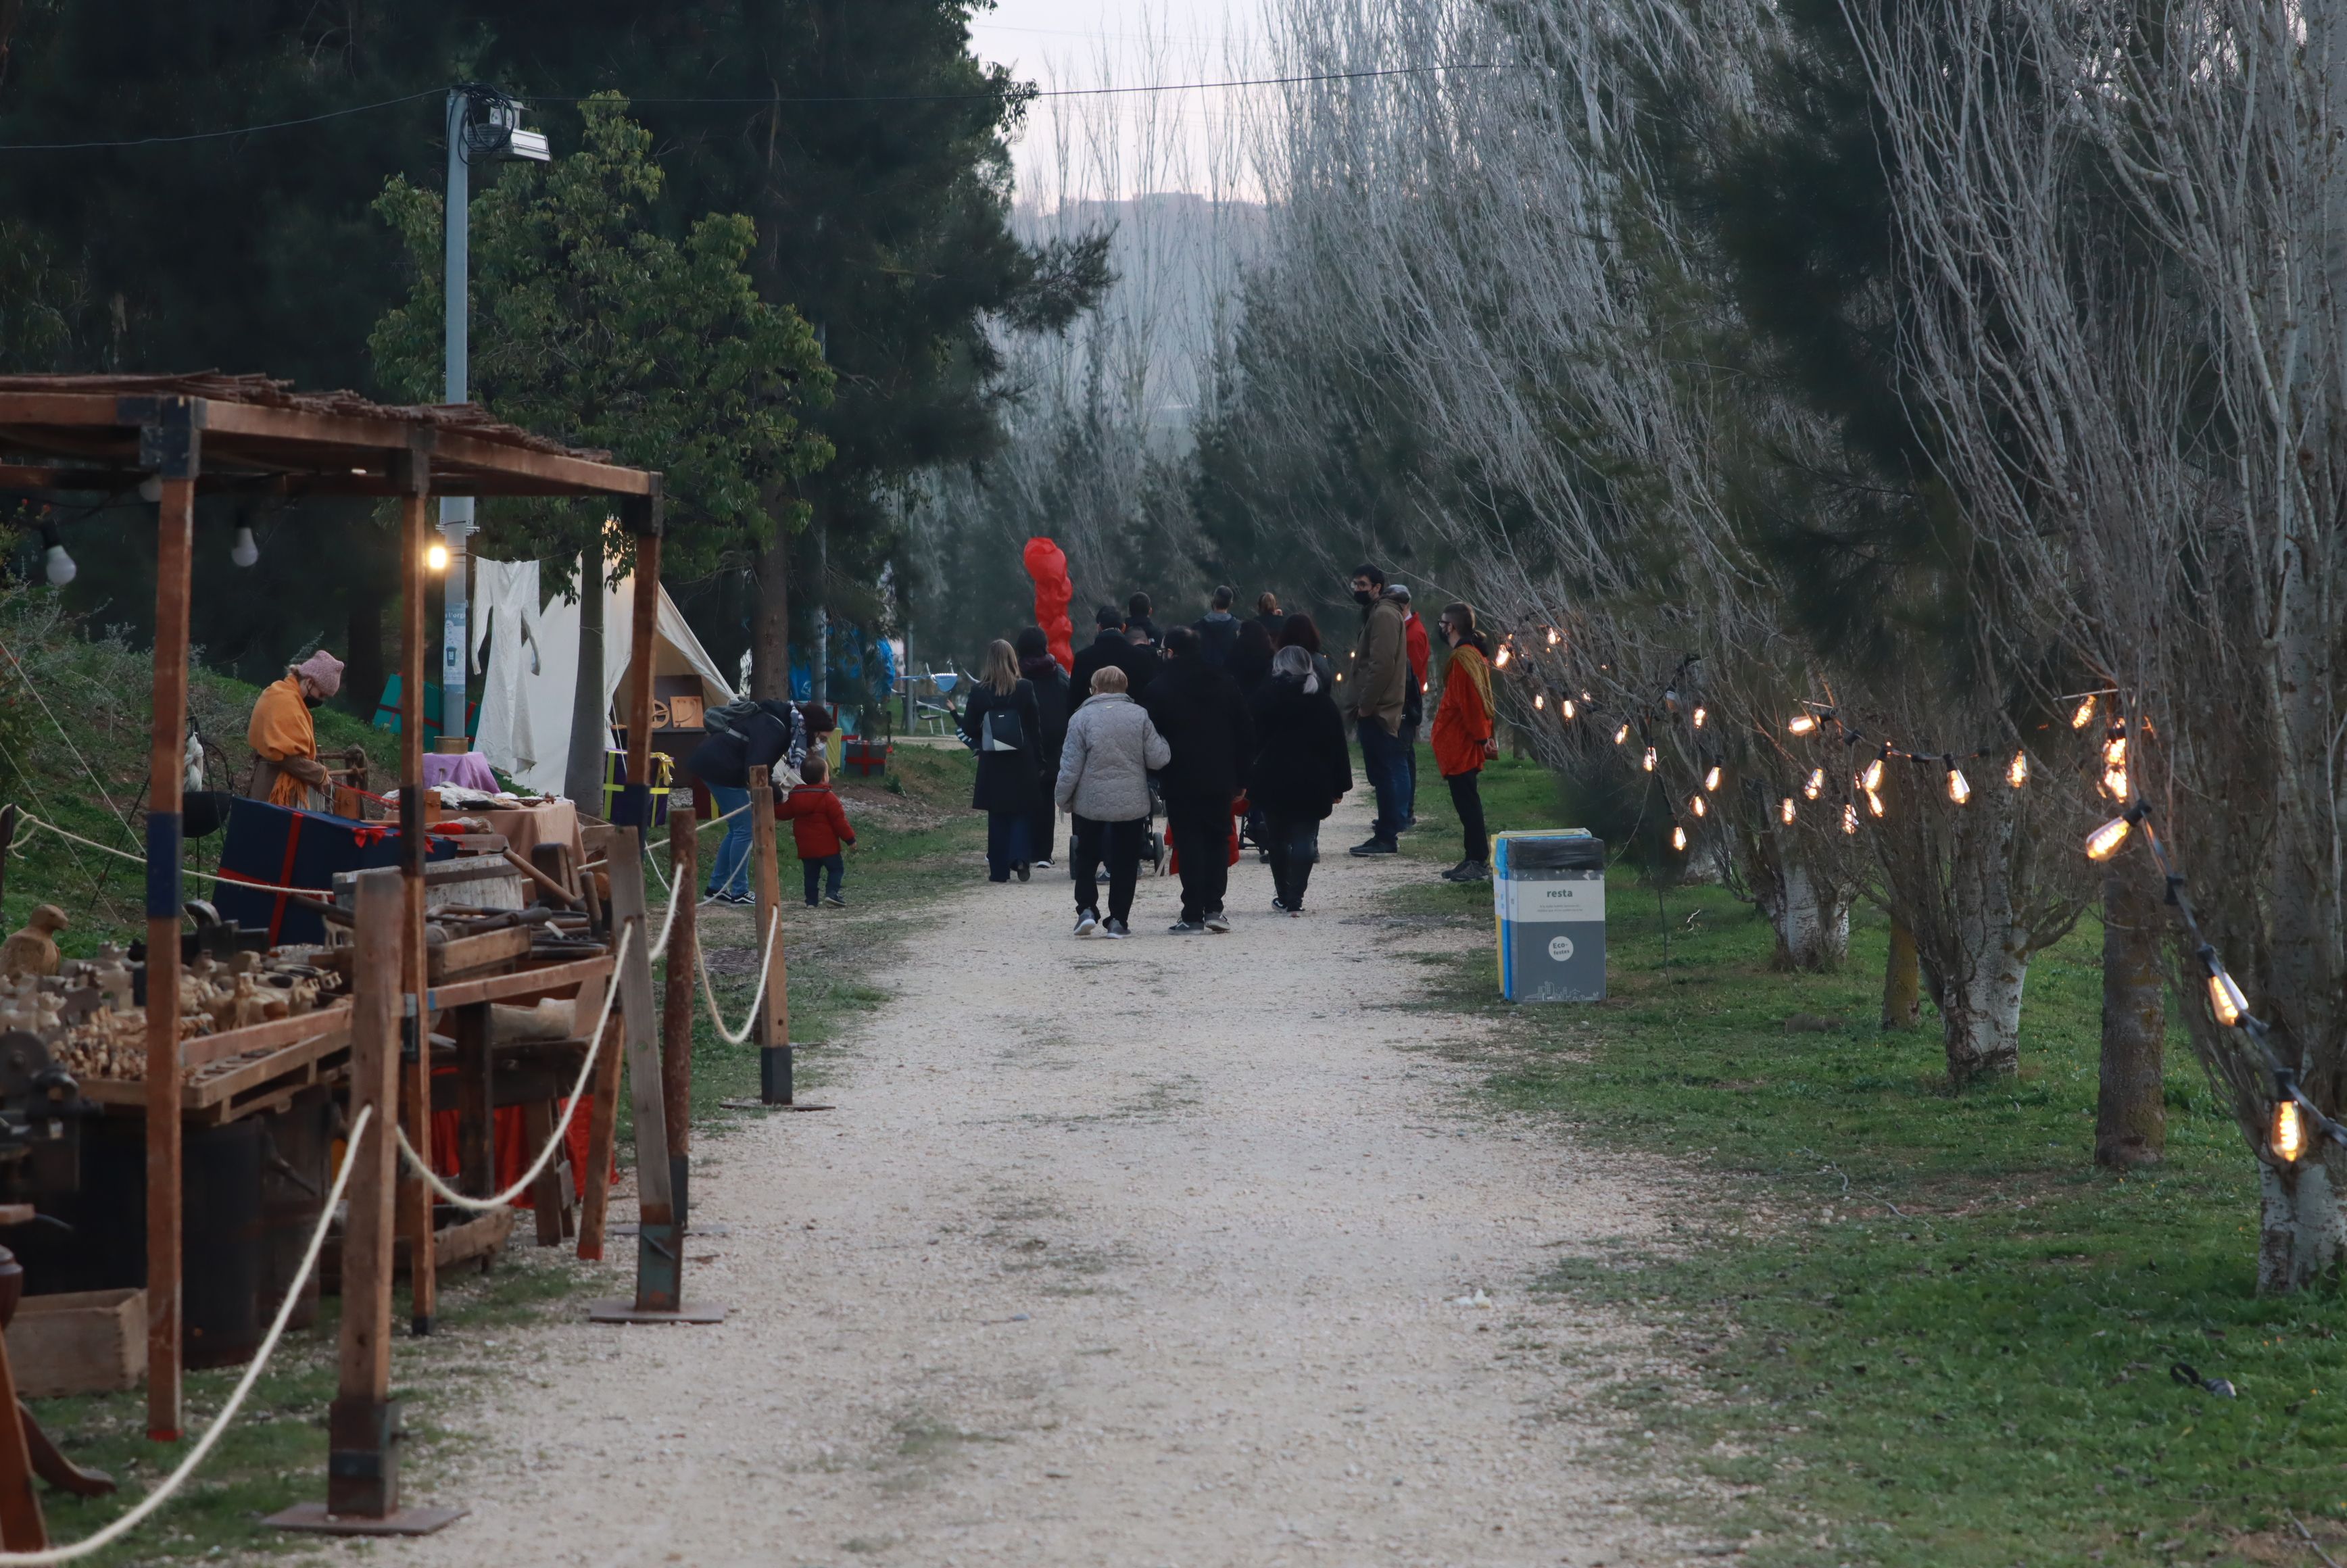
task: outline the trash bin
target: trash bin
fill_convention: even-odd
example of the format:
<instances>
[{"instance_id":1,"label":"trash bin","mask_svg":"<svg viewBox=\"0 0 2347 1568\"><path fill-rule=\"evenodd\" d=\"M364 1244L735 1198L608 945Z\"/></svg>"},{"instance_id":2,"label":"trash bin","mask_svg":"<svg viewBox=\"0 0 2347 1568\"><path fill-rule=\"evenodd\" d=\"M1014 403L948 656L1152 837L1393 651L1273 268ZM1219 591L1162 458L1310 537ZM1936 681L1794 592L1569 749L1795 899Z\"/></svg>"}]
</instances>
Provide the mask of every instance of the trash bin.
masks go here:
<instances>
[{"instance_id":1,"label":"trash bin","mask_svg":"<svg viewBox=\"0 0 2347 1568\"><path fill-rule=\"evenodd\" d=\"M1523 1001L1597 1000L1605 997L1604 844L1582 829L1500 833L1494 837L1493 884L1501 989L1506 999Z\"/></svg>"}]
</instances>

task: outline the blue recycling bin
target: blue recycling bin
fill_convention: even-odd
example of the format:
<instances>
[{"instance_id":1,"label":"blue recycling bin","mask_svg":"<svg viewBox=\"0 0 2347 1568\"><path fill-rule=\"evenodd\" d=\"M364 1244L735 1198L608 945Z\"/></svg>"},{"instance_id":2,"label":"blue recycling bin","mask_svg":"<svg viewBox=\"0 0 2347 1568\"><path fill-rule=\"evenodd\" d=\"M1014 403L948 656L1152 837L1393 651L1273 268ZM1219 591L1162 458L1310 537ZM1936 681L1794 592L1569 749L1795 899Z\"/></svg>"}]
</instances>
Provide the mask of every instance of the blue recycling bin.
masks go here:
<instances>
[{"instance_id":1,"label":"blue recycling bin","mask_svg":"<svg viewBox=\"0 0 2347 1568\"><path fill-rule=\"evenodd\" d=\"M1602 999L1605 994L1604 892L1605 845L1583 829L1502 832L1493 838L1493 886L1500 986L1506 999L1534 1002Z\"/></svg>"}]
</instances>

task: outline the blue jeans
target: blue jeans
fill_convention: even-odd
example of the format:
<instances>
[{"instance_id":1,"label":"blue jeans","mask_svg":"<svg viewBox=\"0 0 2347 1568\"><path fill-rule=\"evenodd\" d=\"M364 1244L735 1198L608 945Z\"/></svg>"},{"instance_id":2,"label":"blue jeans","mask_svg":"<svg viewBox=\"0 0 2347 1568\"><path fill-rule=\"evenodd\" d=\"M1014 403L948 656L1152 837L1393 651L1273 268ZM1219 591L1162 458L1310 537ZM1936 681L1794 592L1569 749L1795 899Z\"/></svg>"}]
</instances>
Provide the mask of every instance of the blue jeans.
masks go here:
<instances>
[{"instance_id":1,"label":"blue jeans","mask_svg":"<svg viewBox=\"0 0 2347 1568\"><path fill-rule=\"evenodd\" d=\"M726 892L746 897L749 889L748 877L753 834L747 811L727 822L725 835L712 859L705 894ZM750 796L746 789L708 785L719 815L748 806Z\"/></svg>"},{"instance_id":2,"label":"blue jeans","mask_svg":"<svg viewBox=\"0 0 2347 1568\"><path fill-rule=\"evenodd\" d=\"M1357 720L1357 732L1362 753L1364 773L1377 795L1378 812L1371 836L1379 842L1393 843L1408 815L1408 749L1399 736L1388 731L1379 720L1365 716Z\"/></svg>"},{"instance_id":3,"label":"blue jeans","mask_svg":"<svg viewBox=\"0 0 2347 1568\"><path fill-rule=\"evenodd\" d=\"M805 902L808 907L817 907L820 883L827 870L828 895L836 897L841 896L844 873L844 856L837 852L828 856L801 858Z\"/></svg>"},{"instance_id":4,"label":"blue jeans","mask_svg":"<svg viewBox=\"0 0 2347 1568\"><path fill-rule=\"evenodd\" d=\"M1015 866L1031 863L1034 857L1030 846L1031 829L1029 812L989 812L987 852L990 881L999 883L1008 881Z\"/></svg>"}]
</instances>

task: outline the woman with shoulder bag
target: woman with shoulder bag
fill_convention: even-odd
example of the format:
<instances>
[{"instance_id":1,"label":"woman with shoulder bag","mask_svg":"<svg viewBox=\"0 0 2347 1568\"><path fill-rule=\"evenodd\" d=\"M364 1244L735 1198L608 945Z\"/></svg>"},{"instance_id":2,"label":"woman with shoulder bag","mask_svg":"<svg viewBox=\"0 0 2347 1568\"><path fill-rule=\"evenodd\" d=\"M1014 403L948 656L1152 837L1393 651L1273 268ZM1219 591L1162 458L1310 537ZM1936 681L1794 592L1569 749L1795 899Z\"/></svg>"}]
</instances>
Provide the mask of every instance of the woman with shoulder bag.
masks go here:
<instances>
[{"instance_id":1,"label":"woman with shoulder bag","mask_svg":"<svg viewBox=\"0 0 2347 1568\"><path fill-rule=\"evenodd\" d=\"M1014 872L1021 882L1028 879L1036 852L1030 843L1031 819L1042 785L1041 719L1033 684L1019 674L1017 652L1010 641L998 639L989 645L981 675L962 713L962 734L979 757L972 806L989 813L988 858L990 881L1007 882Z\"/></svg>"},{"instance_id":2,"label":"woman with shoulder bag","mask_svg":"<svg viewBox=\"0 0 2347 1568\"><path fill-rule=\"evenodd\" d=\"M1478 629L1472 609L1464 603L1451 603L1442 612L1438 630L1452 650L1430 735L1436 764L1449 786L1464 836L1464 858L1441 876L1455 882L1478 882L1489 876L1489 844L1478 784L1484 763L1496 757L1491 671L1486 640Z\"/></svg>"}]
</instances>

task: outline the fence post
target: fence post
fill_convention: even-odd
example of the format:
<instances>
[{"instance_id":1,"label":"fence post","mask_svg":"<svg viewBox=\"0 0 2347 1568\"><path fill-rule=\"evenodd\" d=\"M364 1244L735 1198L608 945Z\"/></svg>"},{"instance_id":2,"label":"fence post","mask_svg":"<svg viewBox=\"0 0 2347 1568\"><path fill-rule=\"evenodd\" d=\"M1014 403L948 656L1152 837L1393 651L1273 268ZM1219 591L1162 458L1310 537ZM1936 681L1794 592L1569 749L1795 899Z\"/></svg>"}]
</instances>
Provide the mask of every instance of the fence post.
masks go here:
<instances>
[{"instance_id":1,"label":"fence post","mask_svg":"<svg viewBox=\"0 0 2347 1568\"><path fill-rule=\"evenodd\" d=\"M767 1104L794 1104L793 1051L789 1037L785 948L776 917L781 905L774 792L769 771L762 766L750 769L750 785L755 897L753 940L764 948L770 925L775 933L767 959L765 996L753 1020L753 1040L760 1051L761 1100Z\"/></svg>"}]
</instances>

